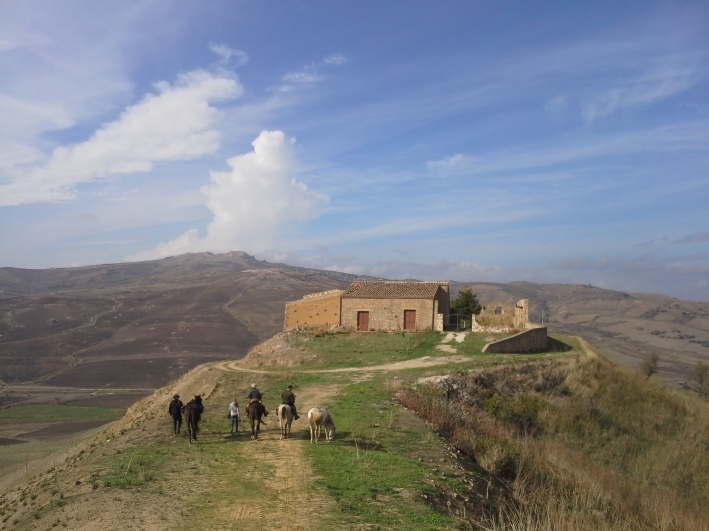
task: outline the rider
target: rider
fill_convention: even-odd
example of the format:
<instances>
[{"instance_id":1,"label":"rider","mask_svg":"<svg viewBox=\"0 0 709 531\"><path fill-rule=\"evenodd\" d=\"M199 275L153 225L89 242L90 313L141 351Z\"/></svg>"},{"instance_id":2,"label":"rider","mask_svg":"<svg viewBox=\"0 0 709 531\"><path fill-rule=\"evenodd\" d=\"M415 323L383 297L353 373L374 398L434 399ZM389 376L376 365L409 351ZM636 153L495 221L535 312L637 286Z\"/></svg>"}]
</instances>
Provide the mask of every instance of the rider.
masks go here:
<instances>
[{"instance_id":1,"label":"rider","mask_svg":"<svg viewBox=\"0 0 709 531\"><path fill-rule=\"evenodd\" d=\"M256 401L263 406L262 397L262 393L258 389L255 383L251 383L251 388L247 396L249 403ZM267 416L268 413L265 407L263 407L263 416Z\"/></svg>"},{"instance_id":2,"label":"rider","mask_svg":"<svg viewBox=\"0 0 709 531\"><path fill-rule=\"evenodd\" d=\"M293 387L292 385L288 385L286 390L283 391L281 396L282 400L282 404L290 405L295 420L300 419L297 413L295 404L296 396L292 391Z\"/></svg>"}]
</instances>

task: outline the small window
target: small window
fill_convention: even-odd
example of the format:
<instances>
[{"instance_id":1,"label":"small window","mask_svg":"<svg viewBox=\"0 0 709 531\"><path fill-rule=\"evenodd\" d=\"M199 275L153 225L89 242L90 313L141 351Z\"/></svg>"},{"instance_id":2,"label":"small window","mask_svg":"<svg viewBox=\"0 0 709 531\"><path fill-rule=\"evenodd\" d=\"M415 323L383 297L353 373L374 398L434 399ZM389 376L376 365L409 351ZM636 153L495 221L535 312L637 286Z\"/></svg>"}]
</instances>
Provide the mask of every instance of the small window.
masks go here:
<instances>
[{"instance_id":1,"label":"small window","mask_svg":"<svg viewBox=\"0 0 709 531\"><path fill-rule=\"evenodd\" d=\"M503 311L502 307L497 307L495 310L495 314L502 314L503 312Z\"/></svg>"}]
</instances>

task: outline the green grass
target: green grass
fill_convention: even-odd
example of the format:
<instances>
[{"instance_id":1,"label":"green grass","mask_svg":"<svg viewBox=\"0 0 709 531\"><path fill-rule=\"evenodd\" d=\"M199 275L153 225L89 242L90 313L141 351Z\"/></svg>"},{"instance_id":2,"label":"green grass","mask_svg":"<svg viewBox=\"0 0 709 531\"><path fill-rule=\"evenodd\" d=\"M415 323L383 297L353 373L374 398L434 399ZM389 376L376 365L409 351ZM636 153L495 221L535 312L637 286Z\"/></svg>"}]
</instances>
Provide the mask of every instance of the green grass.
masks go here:
<instances>
[{"instance_id":1,"label":"green grass","mask_svg":"<svg viewBox=\"0 0 709 531\"><path fill-rule=\"evenodd\" d=\"M430 508L422 494L433 494L428 482L431 466L419 461L417 457L441 452L441 443L432 435L417 418L405 425L402 421L403 411L391 401L391 392L386 389L383 376L368 381L352 385L339 395L330 410L339 429L333 443L308 446L307 453L313 463L315 474L323 478L318 483L336 500L351 525L365 523L376 529L409 529L428 530L454 528L452 520Z\"/></svg>"},{"instance_id":2,"label":"green grass","mask_svg":"<svg viewBox=\"0 0 709 531\"><path fill-rule=\"evenodd\" d=\"M125 409L111 408L87 407L63 405L35 404L17 405L0 411L0 422L11 422L15 424L49 422L65 422L74 421L105 420L108 422L119 418L125 413Z\"/></svg>"},{"instance_id":3,"label":"green grass","mask_svg":"<svg viewBox=\"0 0 709 531\"><path fill-rule=\"evenodd\" d=\"M92 481L101 481L105 487L114 487L124 489L132 487L138 487L154 480L162 471L171 456L167 449L161 446L149 446L151 447L136 448L124 451L119 454L112 456L110 460L104 460L103 465L92 477Z\"/></svg>"},{"instance_id":4,"label":"green grass","mask_svg":"<svg viewBox=\"0 0 709 531\"><path fill-rule=\"evenodd\" d=\"M309 368L327 369L349 367L363 367L406 360L427 355L446 355L434 347L439 344L443 336L437 332L423 333L382 333L374 332L358 334L327 334L305 335L296 341L296 345L306 348L310 352L317 354L318 358L308 363Z\"/></svg>"}]
</instances>

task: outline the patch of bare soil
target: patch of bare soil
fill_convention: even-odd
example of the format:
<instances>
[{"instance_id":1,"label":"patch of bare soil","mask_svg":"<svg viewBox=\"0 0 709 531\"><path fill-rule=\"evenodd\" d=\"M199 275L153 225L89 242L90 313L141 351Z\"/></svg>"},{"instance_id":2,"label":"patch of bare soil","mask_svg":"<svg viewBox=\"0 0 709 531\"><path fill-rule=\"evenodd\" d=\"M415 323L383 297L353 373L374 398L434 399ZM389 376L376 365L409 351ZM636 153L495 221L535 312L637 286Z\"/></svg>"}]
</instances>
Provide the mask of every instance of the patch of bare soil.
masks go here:
<instances>
[{"instance_id":1,"label":"patch of bare soil","mask_svg":"<svg viewBox=\"0 0 709 531\"><path fill-rule=\"evenodd\" d=\"M56 423L38 430L30 432L18 434L17 438L23 439L44 440L51 440L71 435L102 426L106 424L106 420L89 420L85 421L76 421Z\"/></svg>"},{"instance_id":2,"label":"patch of bare soil","mask_svg":"<svg viewBox=\"0 0 709 531\"><path fill-rule=\"evenodd\" d=\"M289 367L299 365L304 359L312 357L312 354L307 353L305 348L302 348L296 345L297 337L295 330L280 333L252 348L241 362L241 366L248 369L258 369L264 367Z\"/></svg>"}]
</instances>

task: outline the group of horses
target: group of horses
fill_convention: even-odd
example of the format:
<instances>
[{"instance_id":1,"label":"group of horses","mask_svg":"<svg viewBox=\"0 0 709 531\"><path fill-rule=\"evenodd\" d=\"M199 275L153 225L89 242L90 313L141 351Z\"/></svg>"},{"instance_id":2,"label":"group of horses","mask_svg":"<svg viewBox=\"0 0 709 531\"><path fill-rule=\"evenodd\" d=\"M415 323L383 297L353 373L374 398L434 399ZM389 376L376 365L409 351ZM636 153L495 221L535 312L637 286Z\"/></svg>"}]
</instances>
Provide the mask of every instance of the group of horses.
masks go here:
<instances>
[{"instance_id":1,"label":"group of horses","mask_svg":"<svg viewBox=\"0 0 709 531\"><path fill-rule=\"evenodd\" d=\"M317 444L321 433L321 428L324 428L326 441L332 441L336 428L330 412L323 408L311 408L307 415L310 427L311 442ZM196 442L201 416L204 411L201 395L197 395L182 408L184 422L187 426L190 443ZM262 402L253 399L247 404L246 414L251 426L251 439L257 439L263 419L268 413ZM287 439L291 433L291 426L294 419L293 409L287 404L281 404L276 411L281 431L281 439Z\"/></svg>"}]
</instances>

